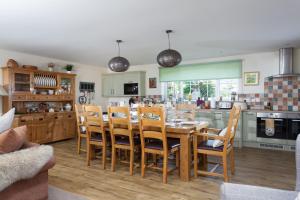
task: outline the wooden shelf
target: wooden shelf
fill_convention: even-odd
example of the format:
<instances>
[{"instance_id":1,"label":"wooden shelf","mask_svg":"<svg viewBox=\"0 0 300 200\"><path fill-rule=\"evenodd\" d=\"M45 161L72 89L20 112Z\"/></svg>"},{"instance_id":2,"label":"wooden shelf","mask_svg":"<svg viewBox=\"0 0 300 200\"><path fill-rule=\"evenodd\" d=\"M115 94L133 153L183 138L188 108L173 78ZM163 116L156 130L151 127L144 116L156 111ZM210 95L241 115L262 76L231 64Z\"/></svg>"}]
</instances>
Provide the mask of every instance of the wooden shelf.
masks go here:
<instances>
[{"instance_id":1,"label":"wooden shelf","mask_svg":"<svg viewBox=\"0 0 300 200\"><path fill-rule=\"evenodd\" d=\"M16 81L15 80L15 84L26 84L24 85L30 84L30 82Z\"/></svg>"},{"instance_id":2,"label":"wooden shelf","mask_svg":"<svg viewBox=\"0 0 300 200\"><path fill-rule=\"evenodd\" d=\"M34 86L35 89L57 89L57 86Z\"/></svg>"}]
</instances>

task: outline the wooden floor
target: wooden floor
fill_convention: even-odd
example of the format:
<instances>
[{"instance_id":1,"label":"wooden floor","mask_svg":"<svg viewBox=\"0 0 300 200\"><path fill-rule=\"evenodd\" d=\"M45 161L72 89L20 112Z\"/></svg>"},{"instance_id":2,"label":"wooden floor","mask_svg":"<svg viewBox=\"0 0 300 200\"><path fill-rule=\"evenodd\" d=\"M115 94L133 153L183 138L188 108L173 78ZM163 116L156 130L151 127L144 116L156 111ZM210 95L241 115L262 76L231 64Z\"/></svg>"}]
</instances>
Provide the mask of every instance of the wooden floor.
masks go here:
<instances>
[{"instance_id":1,"label":"wooden floor","mask_svg":"<svg viewBox=\"0 0 300 200\"><path fill-rule=\"evenodd\" d=\"M125 164L117 165L116 172L110 172L110 163L107 170L102 170L100 160L93 161L91 167L87 167L85 161L85 152L80 155L76 154L76 144L75 140L70 140L52 144L55 150L57 164L49 173L49 184L56 186L65 190L83 195L92 200L97 200L101 199L110 200L115 200L119 199L130 200L138 199L145 200L165 200L169 199L176 200L184 200L219 199L219 187L222 182L222 179L207 177L200 177L189 182L180 181L176 171L168 177L168 184L162 184L162 173L155 171L147 170L145 178L141 178L140 173L140 168L136 168L134 176L129 176L129 167ZM248 148L236 149L235 159L236 161L236 173L229 182L265 186L282 189L293 190L295 186L295 167L294 152L273 151Z\"/></svg>"}]
</instances>

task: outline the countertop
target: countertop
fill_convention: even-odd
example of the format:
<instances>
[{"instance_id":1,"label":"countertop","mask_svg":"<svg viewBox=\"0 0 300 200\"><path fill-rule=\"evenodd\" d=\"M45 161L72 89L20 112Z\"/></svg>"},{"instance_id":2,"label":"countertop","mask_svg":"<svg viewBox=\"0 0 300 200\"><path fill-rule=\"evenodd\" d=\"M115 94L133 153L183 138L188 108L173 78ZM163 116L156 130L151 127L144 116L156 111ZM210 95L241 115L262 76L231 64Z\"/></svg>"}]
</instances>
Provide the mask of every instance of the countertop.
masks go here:
<instances>
[{"instance_id":1,"label":"countertop","mask_svg":"<svg viewBox=\"0 0 300 200\"><path fill-rule=\"evenodd\" d=\"M258 113L257 112L278 113L300 113L300 111L284 111L268 110L263 110L253 109L249 109L247 110L242 110L242 112L254 112ZM229 109L196 109L196 112L228 112L231 110Z\"/></svg>"}]
</instances>

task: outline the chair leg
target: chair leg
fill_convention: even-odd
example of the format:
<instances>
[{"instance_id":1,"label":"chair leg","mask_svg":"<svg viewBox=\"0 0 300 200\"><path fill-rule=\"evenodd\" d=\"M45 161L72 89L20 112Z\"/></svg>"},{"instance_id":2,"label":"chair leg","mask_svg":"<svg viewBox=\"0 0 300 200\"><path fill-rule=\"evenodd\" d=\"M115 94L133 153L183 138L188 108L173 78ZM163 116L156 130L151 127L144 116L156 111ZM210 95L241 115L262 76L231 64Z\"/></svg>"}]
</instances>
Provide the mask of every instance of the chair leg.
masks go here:
<instances>
[{"instance_id":1,"label":"chair leg","mask_svg":"<svg viewBox=\"0 0 300 200\"><path fill-rule=\"evenodd\" d=\"M131 149L130 152L130 175L133 175L134 165L134 149Z\"/></svg>"},{"instance_id":2,"label":"chair leg","mask_svg":"<svg viewBox=\"0 0 300 200\"><path fill-rule=\"evenodd\" d=\"M106 169L106 145L103 145L102 150L102 161L103 169Z\"/></svg>"},{"instance_id":3,"label":"chair leg","mask_svg":"<svg viewBox=\"0 0 300 200\"><path fill-rule=\"evenodd\" d=\"M176 151L176 167L178 171L178 176L180 176L180 151L178 151L180 150Z\"/></svg>"},{"instance_id":4,"label":"chair leg","mask_svg":"<svg viewBox=\"0 0 300 200\"><path fill-rule=\"evenodd\" d=\"M168 162L168 156L166 155L164 155L163 160L163 183L165 183L166 185L167 181L167 176Z\"/></svg>"},{"instance_id":5,"label":"chair leg","mask_svg":"<svg viewBox=\"0 0 300 200\"><path fill-rule=\"evenodd\" d=\"M87 140L87 155L86 153L87 161L87 166L90 166L91 154L91 146Z\"/></svg>"},{"instance_id":6,"label":"chair leg","mask_svg":"<svg viewBox=\"0 0 300 200\"><path fill-rule=\"evenodd\" d=\"M155 154L153 154L153 161L155 166L157 166L157 155Z\"/></svg>"},{"instance_id":7,"label":"chair leg","mask_svg":"<svg viewBox=\"0 0 300 200\"><path fill-rule=\"evenodd\" d=\"M141 166L141 175L144 179L145 173L145 162L146 156L144 150L142 150Z\"/></svg>"},{"instance_id":8,"label":"chair leg","mask_svg":"<svg viewBox=\"0 0 300 200\"><path fill-rule=\"evenodd\" d=\"M194 177L197 178L198 174L198 153L194 151Z\"/></svg>"},{"instance_id":9,"label":"chair leg","mask_svg":"<svg viewBox=\"0 0 300 200\"><path fill-rule=\"evenodd\" d=\"M208 159L207 156L208 155L202 154L203 156L203 170L206 171L207 171L208 166L207 159Z\"/></svg>"},{"instance_id":10,"label":"chair leg","mask_svg":"<svg viewBox=\"0 0 300 200\"><path fill-rule=\"evenodd\" d=\"M235 171L235 164L234 155L234 151L232 148L232 151L230 153L230 157L231 167L230 165L231 170L231 174L234 175Z\"/></svg>"},{"instance_id":11,"label":"chair leg","mask_svg":"<svg viewBox=\"0 0 300 200\"><path fill-rule=\"evenodd\" d=\"M224 175L224 182L228 182L228 178L227 165L227 155L224 155L222 159L223 161L223 169L224 173L223 171Z\"/></svg>"},{"instance_id":12,"label":"chair leg","mask_svg":"<svg viewBox=\"0 0 300 200\"><path fill-rule=\"evenodd\" d=\"M77 153L80 154L81 144L81 138L79 134L77 141Z\"/></svg>"},{"instance_id":13,"label":"chair leg","mask_svg":"<svg viewBox=\"0 0 300 200\"><path fill-rule=\"evenodd\" d=\"M112 147L112 154L111 165L111 169L114 173L115 170L116 158L116 148L114 147Z\"/></svg>"}]
</instances>

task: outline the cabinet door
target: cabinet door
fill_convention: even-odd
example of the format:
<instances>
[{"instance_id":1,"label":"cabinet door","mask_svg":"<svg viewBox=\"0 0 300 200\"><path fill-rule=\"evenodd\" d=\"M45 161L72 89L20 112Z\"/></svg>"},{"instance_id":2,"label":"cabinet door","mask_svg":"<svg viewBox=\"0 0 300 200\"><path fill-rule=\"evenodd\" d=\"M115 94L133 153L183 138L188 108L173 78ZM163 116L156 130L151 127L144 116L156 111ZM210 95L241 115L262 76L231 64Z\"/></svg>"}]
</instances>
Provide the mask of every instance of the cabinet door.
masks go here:
<instances>
[{"instance_id":1,"label":"cabinet door","mask_svg":"<svg viewBox=\"0 0 300 200\"><path fill-rule=\"evenodd\" d=\"M58 113L54 118L54 126L53 131L52 140L55 141L61 140L65 138L64 133L65 135L64 124L64 115L60 113Z\"/></svg>"},{"instance_id":2,"label":"cabinet door","mask_svg":"<svg viewBox=\"0 0 300 200\"><path fill-rule=\"evenodd\" d=\"M75 115L72 113L68 113L70 114L66 114L65 117L64 124L65 138L71 138L75 136L76 132L76 122Z\"/></svg>"},{"instance_id":3,"label":"cabinet door","mask_svg":"<svg viewBox=\"0 0 300 200\"><path fill-rule=\"evenodd\" d=\"M256 113L254 112L244 112L243 115L243 140L246 141L256 141L257 137L256 136L256 131L257 127L256 122Z\"/></svg>"},{"instance_id":4,"label":"cabinet door","mask_svg":"<svg viewBox=\"0 0 300 200\"><path fill-rule=\"evenodd\" d=\"M33 121L33 117L31 116L22 116L18 118L16 118L16 121L14 123L14 127L23 126L25 125L27 128L27 139L31 142L35 142L33 137L32 134L33 124L32 126Z\"/></svg>"},{"instance_id":5,"label":"cabinet door","mask_svg":"<svg viewBox=\"0 0 300 200\"><path fill-rule=\"evenodd\" d=\"M32 137L35 142L40 144L50 142L52 139L54 125L54 121L52 117L48 116L44 116L40 115L42 116L35 116L33 121L32 128Z\"/></svg>"},{"instance_id":6,"label":"cabinet door","mask_svg":"<svg viewBox=\"0 0 300 200\"><path fill-rule=\"evenodd\" d=\"M31 86L32 88L31 82L32 84L32 74L29 72L14 72L13 75L13 92L24 92L29 93L30 91Z\"/></svg>"},{"instance_id":7,"label":"cabinet door","mask_svg":"<svg viewBox=\"0 0 300 200\"><path fill-rule=\"evenodd\" d=\"M227 124L226 121L226 113L224 112L215 112L213 115L214 128L221 129L225 128Z\"/></svg>"},{"instance_id":8,"label":"cabinet door","mask_svg":"<svg viewBox=\"0 0 300 200\"><path fill-rule=\"evenodd\" d=\"M196 115L196 120L201 121L205 121L209 123L209 127L212 128L214 128L214 124L213 113L211 112L197 112Z\"/></svg>"},{"instance_id":9,"label":"cabinet door","mask_svg":"<svg viewBox=\"0 0 300 200\"><path fill-rule=\"evenodd\" d=\"M103 76L102 77L102 95L105 96L110 97L108 96L113 96L113 78L111 76L107 75Z\"/></svg>"},{"instance_id":10,"label":"cabinet door","mask_svg":"<svg viewBox=\"0 0 300 200\"><path fill-rule=\"evenodd\" d=\"M126 74L121 74L119 75L113 75L111 78L113 82L112 84L113 86L113 96L124 96L124 77L126 77Z\"/></svg>"}]
</instances>

